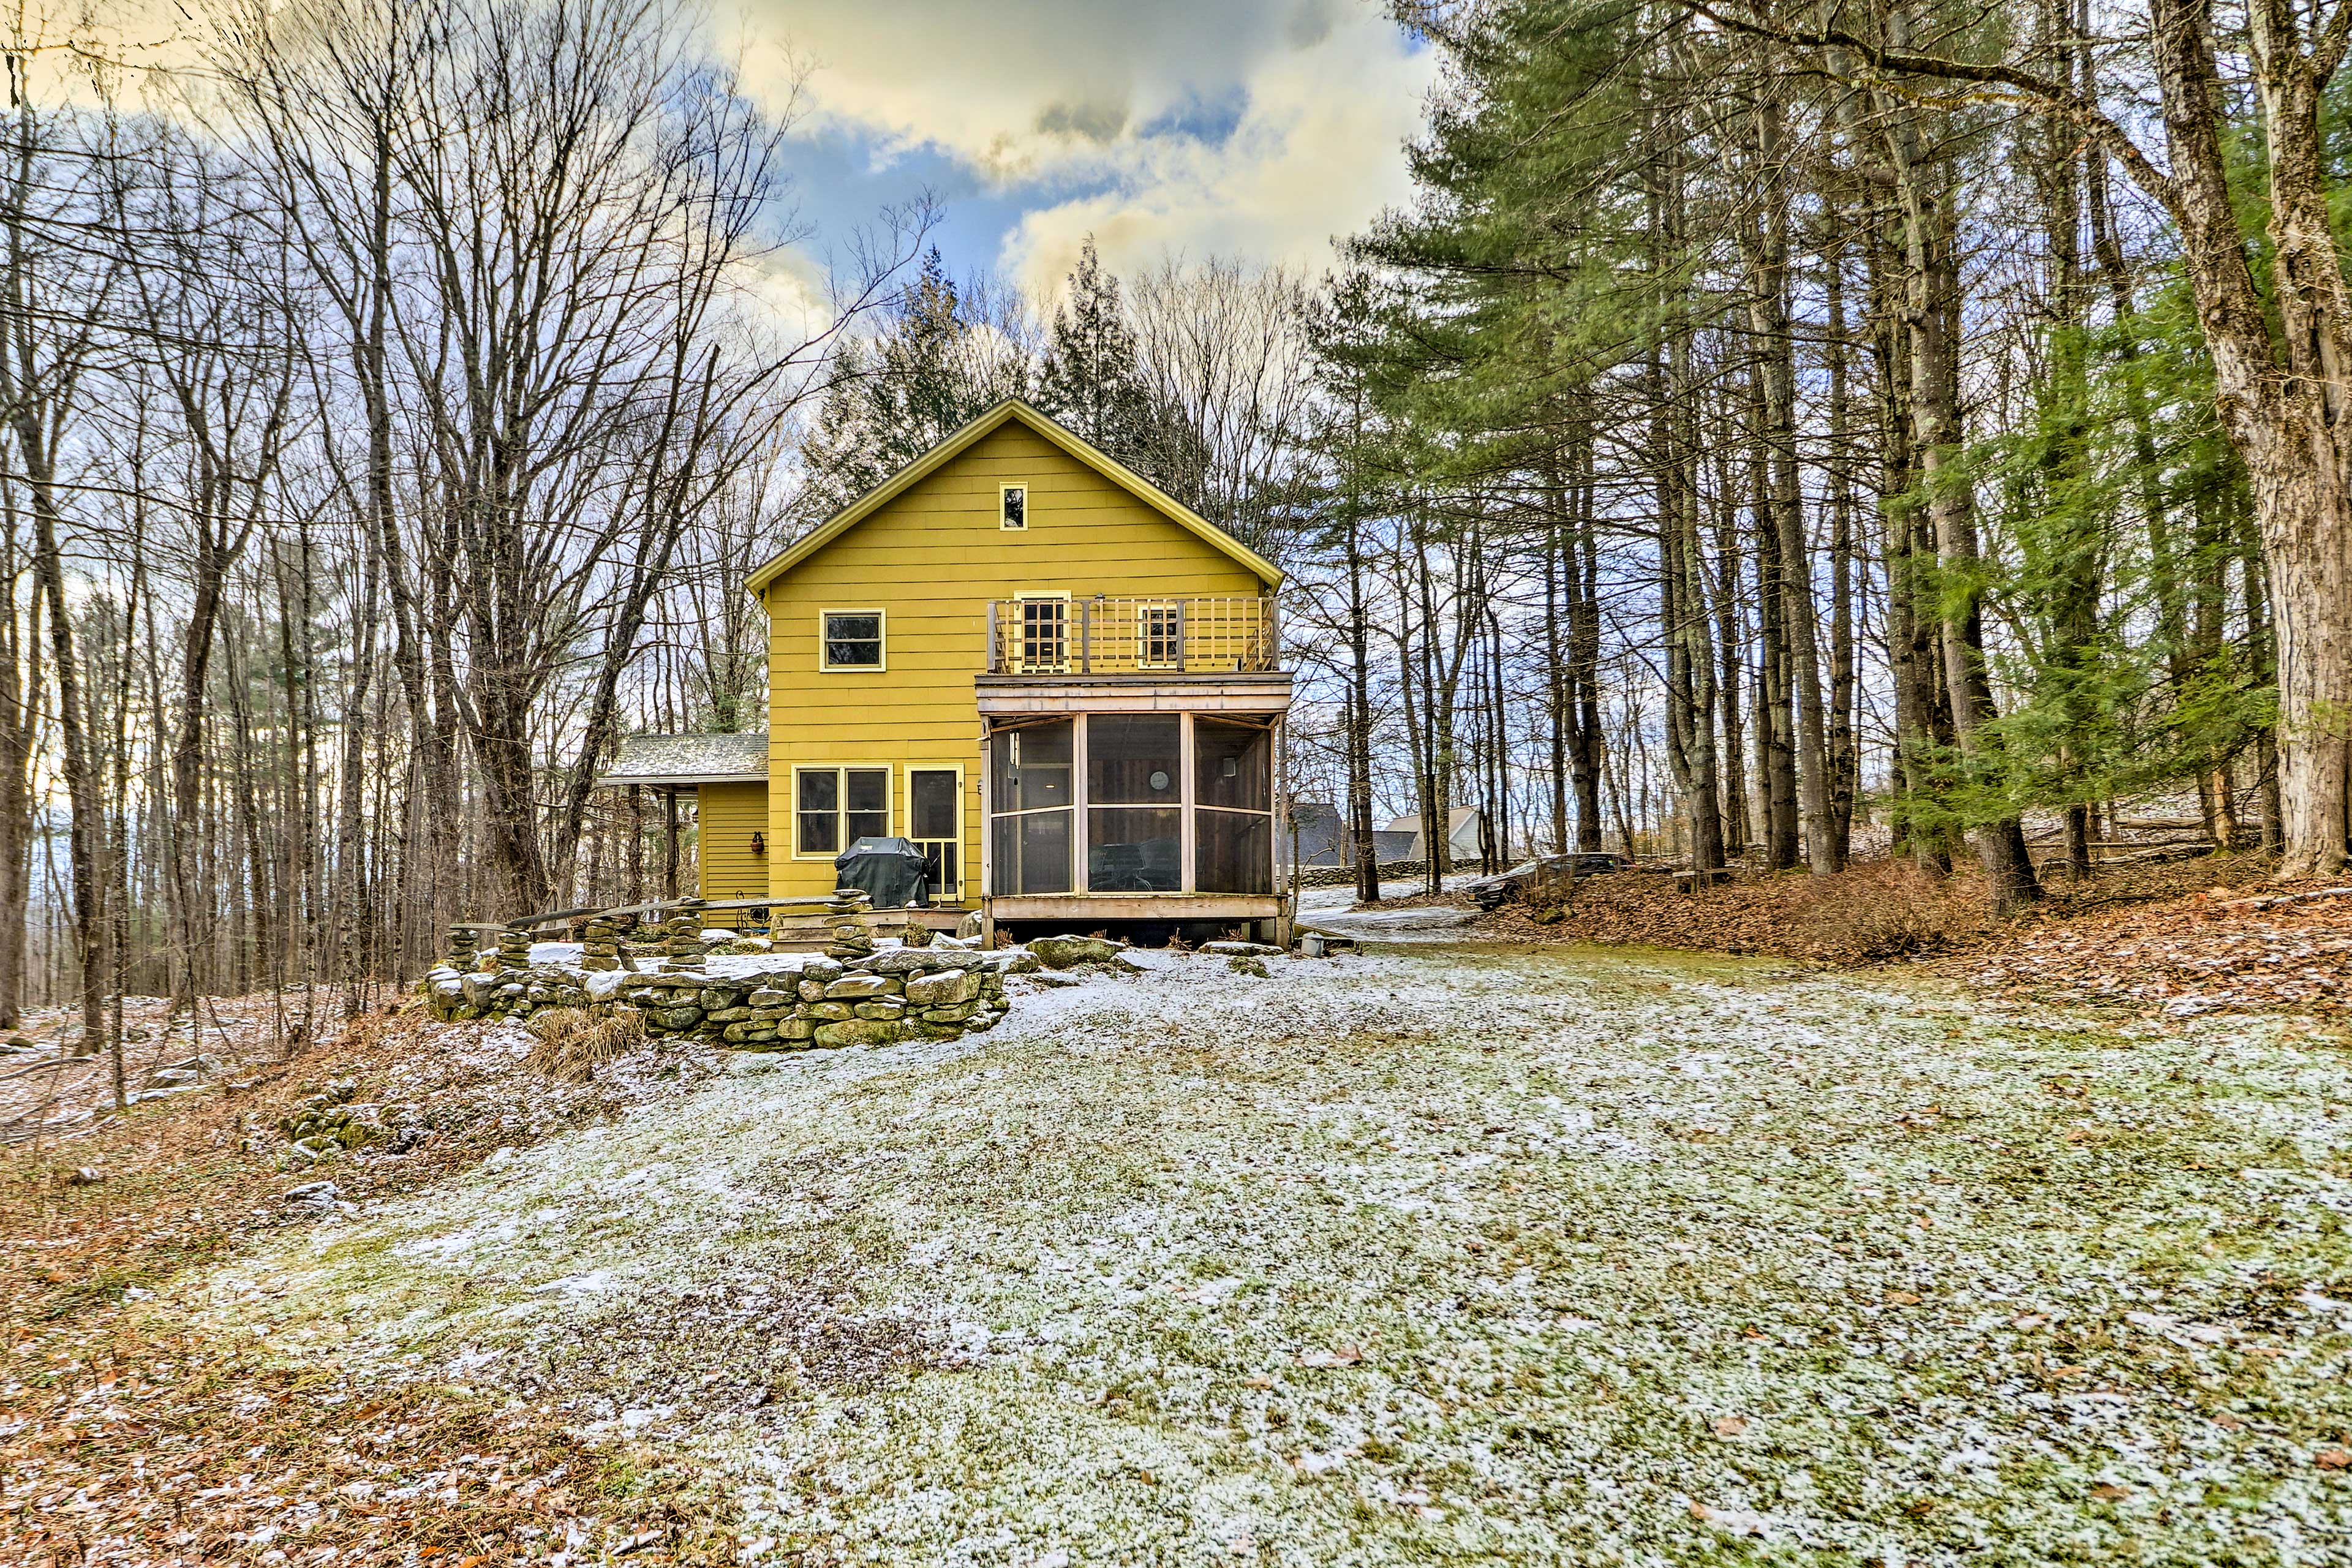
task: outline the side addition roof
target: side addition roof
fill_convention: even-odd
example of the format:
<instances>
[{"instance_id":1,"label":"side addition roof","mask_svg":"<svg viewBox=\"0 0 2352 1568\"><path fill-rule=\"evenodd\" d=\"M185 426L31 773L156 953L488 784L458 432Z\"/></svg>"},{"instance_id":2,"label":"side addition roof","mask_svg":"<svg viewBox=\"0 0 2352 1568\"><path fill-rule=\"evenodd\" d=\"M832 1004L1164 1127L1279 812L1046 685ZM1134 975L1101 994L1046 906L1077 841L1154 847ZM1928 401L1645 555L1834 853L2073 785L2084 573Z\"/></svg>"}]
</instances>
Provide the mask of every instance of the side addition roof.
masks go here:
<instances>
[{"instance_id":1,"label":"side addition roof","mask_svg":"<svg viewBox=\"0 0 2352 1568\"><path fill-rule=\"evenodd\" d=\"M624 738L613 766L594 782L598 787L637 785L676 785L728 783L765 783L768 777L769 735L765 731L755 732L664 735L640 734Z\"/></svg>"},{"instance_id":2,"label":"side addition roof","mask_svg":"<svg viewBox=\"0 0 2352 1568\"><path fill-rule=\"evenodd\" d=\"M1009 397L982 414L754 570L746 581L750 592L761 594L771 584L1008 421L1017 421L1152 507L1171 521L1246 567L1268 586L1278 586L1285 575L1277 567L1133 470L1021 399Z\"/></svg>"}]
</instances>

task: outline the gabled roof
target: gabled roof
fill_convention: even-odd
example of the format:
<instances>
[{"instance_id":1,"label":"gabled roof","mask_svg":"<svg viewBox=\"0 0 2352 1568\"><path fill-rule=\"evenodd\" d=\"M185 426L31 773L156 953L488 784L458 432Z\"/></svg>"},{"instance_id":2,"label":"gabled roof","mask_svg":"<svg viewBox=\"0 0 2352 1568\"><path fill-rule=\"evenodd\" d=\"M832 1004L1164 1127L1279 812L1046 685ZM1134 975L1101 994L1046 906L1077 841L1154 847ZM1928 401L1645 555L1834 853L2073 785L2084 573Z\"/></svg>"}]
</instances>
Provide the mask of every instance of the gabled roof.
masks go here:
<instances>
[{"instance_id":1,"label":"gabled roof","mask_svg":"<svg viewBox=\"0 0 2352 1568\"><path fill-rule=\"evenodd\" d=\"M1278 568L1139 474L1018 397L1007 398L965 425L870 490L857 498L751 573L746 583L751 593L761 594L773 582L1010 420L1020 423L1243 565L1269 586L1278 585L1285 576Z\"/></svg>"},{"instance_id":2,"label":"gabled roof","mask_svg":"<svg viewBox=\"0 0 2352 1568\"><path fill-rule=\"evenodd\" d=\"M765 731L756 732L664 735L638 734L623 738L614 765L594 782L598 787L654 784L671 785L699 784L765 782L768 776L769 736Z\"/></svg>"}]
</instances>

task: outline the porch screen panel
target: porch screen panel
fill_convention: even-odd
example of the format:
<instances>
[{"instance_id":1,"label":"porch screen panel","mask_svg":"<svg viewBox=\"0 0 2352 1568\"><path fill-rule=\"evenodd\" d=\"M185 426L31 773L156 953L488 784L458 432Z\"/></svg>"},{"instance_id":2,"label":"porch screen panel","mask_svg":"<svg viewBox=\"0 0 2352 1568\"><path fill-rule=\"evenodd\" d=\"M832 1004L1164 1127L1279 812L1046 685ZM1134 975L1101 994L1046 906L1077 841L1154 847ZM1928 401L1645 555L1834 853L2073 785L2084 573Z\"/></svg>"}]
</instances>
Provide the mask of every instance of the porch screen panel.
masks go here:
<instances>
[{"instance_id":1,"label":"porch screen panel","mask_svg":"<svg viewBox=\"0 0 2352 1568\"><path fill-rule=\"evenodd\" d=\"M998 895L1064 893L1073 888L1073 723L1066 720L997 732L990 742L992 864L990 892Z\"/></svg>"},{"instance_id":2,"label":"porch screen panel","mask_svg":"<svg viewBox=\"0 0 2352 1568\"><path fill-rule=\"evenodd\" d=\"M1171 716L1095 715L1087 719L1087 879L1090 892L1178 892L1182 889L1181 786L1181 721Z\"/></svg>"},{"instance_id":3,"label":"porch screen panel","mask_svg":"<svg viewBox=\"0 0 2352 1568\"><path fill-rule=\"evenodd\" d=\"M1269 729L1201 718L1194 724L1195 862L1196 886L1201 892L1265 895L1274 892L1272 744Z\"/></svg>"},{"instance_id":4,"label":"porch screen panel","mask_svg":"<svg viewBox=\"0 0 2352 1568\"><path fill-rule=\"evenodd\" d=\"M1198 888L1201 892L1263 895L1274 892L1272 815L1202 809L1195 812L1195 867Z\"/></svg>"}]
</instances>

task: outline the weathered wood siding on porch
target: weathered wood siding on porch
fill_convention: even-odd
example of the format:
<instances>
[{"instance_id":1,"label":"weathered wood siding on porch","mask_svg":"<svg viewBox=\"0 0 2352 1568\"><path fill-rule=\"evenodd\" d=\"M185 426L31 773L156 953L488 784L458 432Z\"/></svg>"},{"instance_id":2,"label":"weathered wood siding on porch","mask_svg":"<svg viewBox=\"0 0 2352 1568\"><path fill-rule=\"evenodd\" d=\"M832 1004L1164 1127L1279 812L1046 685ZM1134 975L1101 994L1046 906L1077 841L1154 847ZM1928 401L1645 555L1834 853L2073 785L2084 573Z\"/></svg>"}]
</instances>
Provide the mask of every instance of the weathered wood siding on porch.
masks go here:
<instances>
[{"instance_id":1,"label":"weathered wood siding on porch","mask_svg":"<svg viewBox=\"0 0 2352 1568\"><path fill-rule=\"evenodd\" d=\"M792 813L795 765L890 767L892 832L907 834L908 766L961 766L966 895L977 895L982 828L974 676L987 668L987 605L1025 594L1066 592L1075 600L1099 593L1126 596L1249 595L1265 591L1252 571L1017 421L1004 424L772 584L764 596L772 635L768 888L775 897L821 892L834 886L831 857L794 858ZM885 612L886 668L879 671L823 671L818 667L821 611L881 609ZM1028 486L1028 527L1009 531L999 527L999 485Z\"/></svg>"}]
</instances>

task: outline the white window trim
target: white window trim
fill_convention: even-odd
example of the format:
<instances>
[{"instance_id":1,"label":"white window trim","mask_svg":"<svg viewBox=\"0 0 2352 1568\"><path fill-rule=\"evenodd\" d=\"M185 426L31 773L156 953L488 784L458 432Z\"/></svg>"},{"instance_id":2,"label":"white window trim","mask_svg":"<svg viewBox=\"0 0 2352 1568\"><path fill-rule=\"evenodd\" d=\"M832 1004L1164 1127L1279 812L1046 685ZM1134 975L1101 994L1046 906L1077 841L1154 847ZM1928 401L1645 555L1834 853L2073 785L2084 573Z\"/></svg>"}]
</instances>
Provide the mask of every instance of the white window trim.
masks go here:
<instances>
[{"instance_id":1,"label":"white window trim","mask_svg":"<svg viewBox=\"0 0 2352 1568\"><path fill-rule=\"evenodd\" d=\"M821 672L835 673L879 674L887 671L887 608L877 606L821 607L817 613L817 644L818 668ZM831 616L870 615L877 617L880 635L881 661L873 665L835 665L827 658L826 622Z\"/></svg>"},{"instance_id":2,"label":"white window trim","mask_svg":"<svg viewBox=\"0 0 2352 1568\"><path fill-rule=\"evenodd\" d=\"M789 823L791 860L829 862L849 847L845 821L848 812L845 773L851 771L880 771L886 773L885 837L892 836L897 821L897 781L893 765L886 763L849 762L832 763L795 763L792 765ZM799 780L806 773L830 773L837 775L837 806L834 814L843 841L835 850L803 852L799 847L798 824L801 819Z\"/></svg>"},{"instance_id":3,"label":"white window trim","mask_svg":"<svg viewBox=\"0 0 2352 1568\"><path fill-rule=\"evenodd\" d=\"M1024 482L1004 482L998 485L999 504L998 509L1000 531L1029 531L1032 510L1031 487ZM1016 490L1023 494L1023 522L1017 526L1005 521L1005 499L1008 493Z\"/></svg>"}]
</instances>

